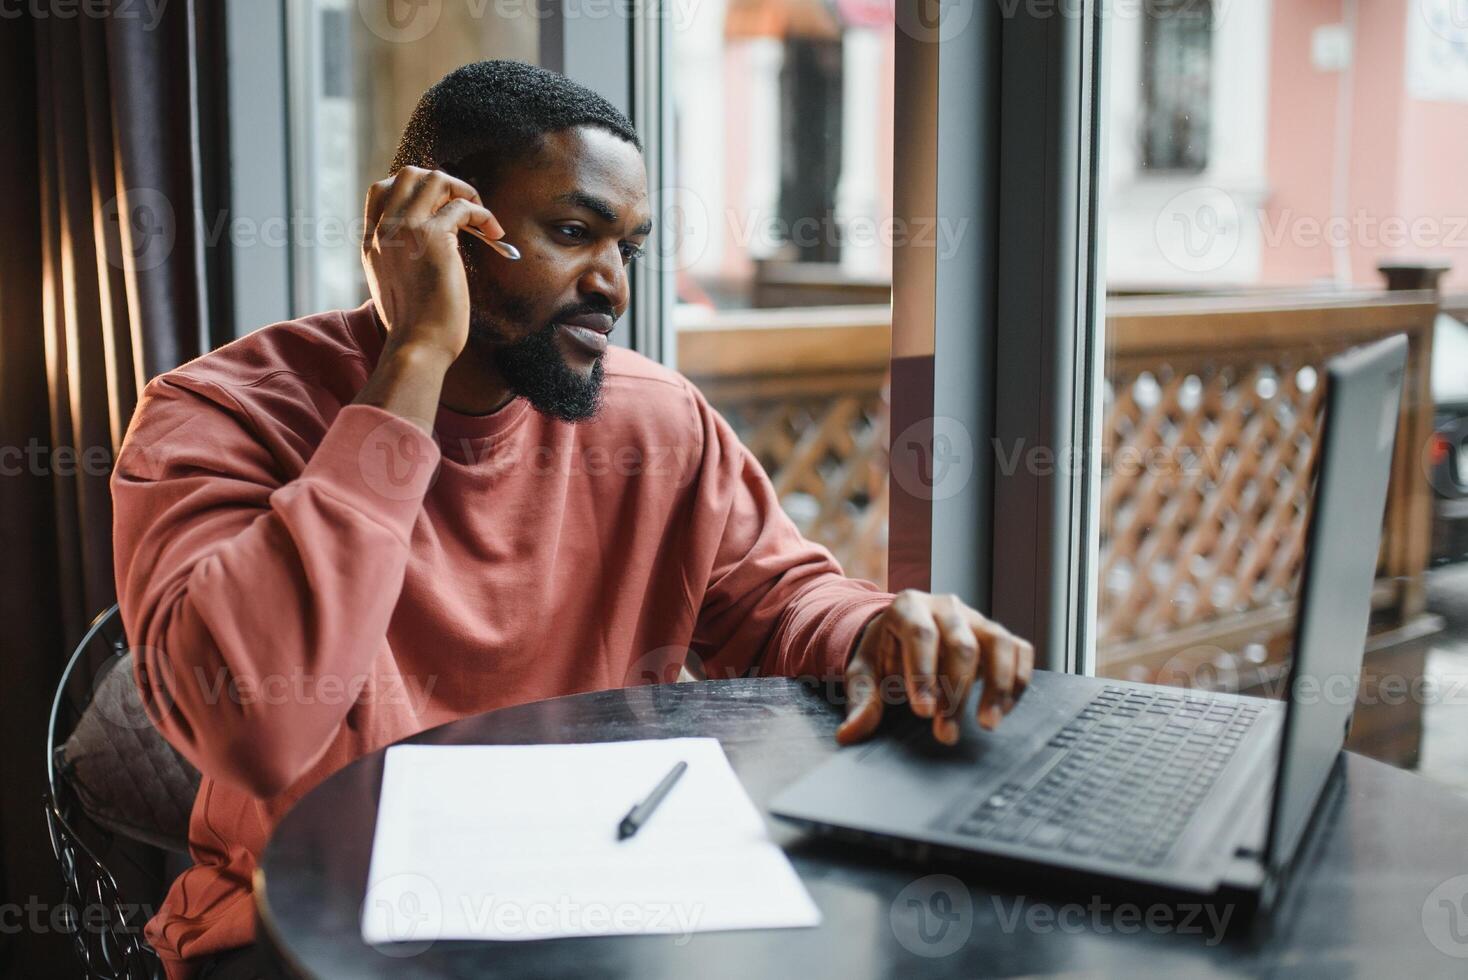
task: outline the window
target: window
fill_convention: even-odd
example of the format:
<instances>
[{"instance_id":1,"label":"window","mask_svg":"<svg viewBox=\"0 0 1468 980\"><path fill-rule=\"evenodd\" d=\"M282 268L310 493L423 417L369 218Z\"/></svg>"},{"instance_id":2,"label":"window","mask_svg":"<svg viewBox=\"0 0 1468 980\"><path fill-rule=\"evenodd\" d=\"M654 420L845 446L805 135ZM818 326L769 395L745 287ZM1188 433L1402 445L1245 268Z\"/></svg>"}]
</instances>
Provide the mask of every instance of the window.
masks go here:
<instances>
[{"instance_id":1,"label":"window","mask_svg":"<svg viewBox=\"0 0 1468 980\"><path fill-rule=\"evenodd\" d=\"M290 152L290 197L298 229L293 248L294 307L301 312L358 306L368 295L361 268L359 227L367 187L387 174L399 135L422 93L444 75L465 63L493 57L536 62L540 25L529 4L489 5L459 2L407 4L386 0L379 5L348 0L304 0L288 5Z\"/></svg>"},{"instance_id":2,"label":"window","mask_svg":"<svg viewBox=\"0 0 1468 980\"><path fill-rule=\"evenodd\" d=\"M1428 571L1449 490L1431 488L1433 434L1453 412L1434 398L1433 376L1468 375L1463 355L1434 338L1457 335L1468 266L1452 236L1468 206L1453 160L1468 154L1468 39L1441 16L1450 3L1333 5L1237 3L1216 17L1210 4L1155 0L1138 17L1111 15L1108 100L1101 110L1108 172L1103 359L1095 671L1103 676L1279 695L1288 659L1321 418L1324 362L1352 345L1404 331L1412 345L1373 605L1373 634L1363 690L1372 707L1352 746L1402 764L1419 755L1423 700L1371 698L1376 677L1411 686L1433 671Z\"/></svg>"},{"instance_id":3,"label":"window","mask_svg":"<svg viewBox=\"0 0 1468 980\"><path fill-rule=\"evenodd\" d=\"M1142 167L1147 170L1198 172L1206 168L1209 137L1209 105L1212 50L1212 6L1210 0L1147 0L1143 7L1143 110L1141 140Z\"/></svg>"},{"instance_id":4,"label":"window","mask_svg":"<svg viewBox=\"0 0 1468 980\"><path fill-rule=\"evenodd\" d=\"M820 0L733 0L688 7L689 23L669 34L674 118L674 166L680 222L657 233L681 235L674 247L676 365L701 388L767 469L786 509L805 534L831 548L849 575L886 582L887 486L887 370L891 317L891 203L893 27L881 2L828 5Z\"/></svg>"}]
</instances>

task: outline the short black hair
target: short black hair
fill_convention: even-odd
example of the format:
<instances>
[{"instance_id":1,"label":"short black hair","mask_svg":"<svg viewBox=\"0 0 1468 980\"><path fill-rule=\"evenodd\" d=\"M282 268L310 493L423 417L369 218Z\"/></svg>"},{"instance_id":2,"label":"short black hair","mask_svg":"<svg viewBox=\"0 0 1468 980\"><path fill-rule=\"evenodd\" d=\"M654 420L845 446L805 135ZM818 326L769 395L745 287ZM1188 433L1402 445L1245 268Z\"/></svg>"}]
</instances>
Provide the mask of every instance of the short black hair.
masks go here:
<instances>
[{"instance_id":1,"label":"short black hair","mask_svg":"<svg viewBox=\"0 0 1468 980\"><path fill-rule=\"evenodd\" d=\"M523 161L538 150L545 135L583 125L601 127L642 151L641 143L630 121L604 98L558 73L536 66L508 60L489 60L466 65L448 74L421 96L405 128L390 170L394 174L406 166L445 170L487 185L494 181L502 165Z\"/></svg>"}]
</instances>

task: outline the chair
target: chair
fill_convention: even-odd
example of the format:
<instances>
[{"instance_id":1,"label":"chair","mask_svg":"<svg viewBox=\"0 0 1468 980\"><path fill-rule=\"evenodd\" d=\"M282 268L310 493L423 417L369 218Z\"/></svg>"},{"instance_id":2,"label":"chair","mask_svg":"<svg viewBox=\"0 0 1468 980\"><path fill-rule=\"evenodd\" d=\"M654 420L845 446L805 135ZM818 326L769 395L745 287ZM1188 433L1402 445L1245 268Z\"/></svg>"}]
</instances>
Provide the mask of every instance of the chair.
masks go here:
<instances>
[{"instance_id":1,"label":"chair","mask_svg":"<svg viewBox=\"0 0 1468 980\"><path fill-rule=\"evenodd\" d=\"M51 843L64 882L65 923L87 977L97 980L161 980L162 964L141 931L175 875L188 865L187 823L200 774L172 748L148 720L133 678L132 661L116 604L95 618L66 665L53 700L47 736L47 792L43 802ZM84 684L88 664L101 659L91 684Z\"/></svg>"}]
</instances>

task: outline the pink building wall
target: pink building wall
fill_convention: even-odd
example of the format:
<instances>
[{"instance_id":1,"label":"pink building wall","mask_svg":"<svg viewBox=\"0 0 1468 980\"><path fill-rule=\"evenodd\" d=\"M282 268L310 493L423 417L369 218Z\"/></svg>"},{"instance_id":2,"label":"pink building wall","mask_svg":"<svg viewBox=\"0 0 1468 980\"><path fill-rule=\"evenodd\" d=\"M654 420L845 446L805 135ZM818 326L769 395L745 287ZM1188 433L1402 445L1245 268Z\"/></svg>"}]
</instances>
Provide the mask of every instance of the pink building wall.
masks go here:
<instances>
[{"instance_id":1,"label":"pink building wall","mask_svg":"<svg viewBox=\"0 0 1468 980\"><path fill-rule=\"evenodd\" d=\"M1453 232L1468 216L1468 104L1411 100L1406 88L1406 25L1415 0L1358 0L1353 66L1349 72L1324 72L1312 66L1311 37L1316 28L1342 21L1343 0L1286 0L1272 5L1267 166L1268 195L1265 206L1261 280L1269 284L1296 284L1333 279L1334 261L1327 231L1344 238L1349 249L1350 285L1366 289L1383 285L1375 264L1386 258L1446 257L1456 263L1445 284L1451 289L1468 288L1468 250L1461 245L1468 227ZM1350 85L1349 188L1344 212L1337 216L1332 201L1337 149L1338 101L1345 85Z\"/></svg>"}]
</instances>

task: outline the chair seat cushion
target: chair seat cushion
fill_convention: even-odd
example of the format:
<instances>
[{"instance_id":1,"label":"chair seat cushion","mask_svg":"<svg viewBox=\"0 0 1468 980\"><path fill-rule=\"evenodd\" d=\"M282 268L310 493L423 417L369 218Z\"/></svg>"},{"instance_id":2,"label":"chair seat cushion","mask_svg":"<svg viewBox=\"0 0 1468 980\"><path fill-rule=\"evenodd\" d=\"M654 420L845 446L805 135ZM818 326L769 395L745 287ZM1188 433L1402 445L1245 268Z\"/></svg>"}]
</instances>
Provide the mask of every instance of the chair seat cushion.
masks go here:
<instances>
[{"instance_id":1,"label":"chair seat cushion","mask_svg":"<svg viewBox=\"0 0 1468 980\"><path fill-rule=\"evenodd\" d=\"M120 834L155 846L187 854L188 822L200 781L200 773L165 740L148 718L135 683L131 652L116 659L100 676L91 701L66 743L57 750L56 767L74 789L81 807L98 824Z\"/></svg>"}]
</instances>

